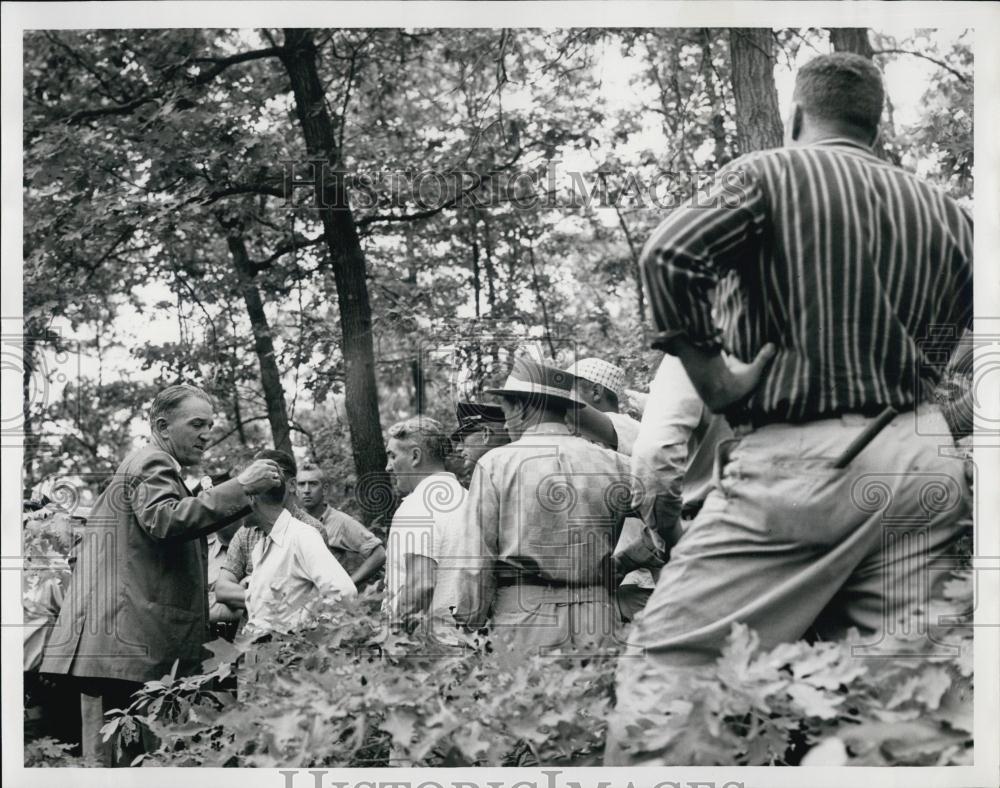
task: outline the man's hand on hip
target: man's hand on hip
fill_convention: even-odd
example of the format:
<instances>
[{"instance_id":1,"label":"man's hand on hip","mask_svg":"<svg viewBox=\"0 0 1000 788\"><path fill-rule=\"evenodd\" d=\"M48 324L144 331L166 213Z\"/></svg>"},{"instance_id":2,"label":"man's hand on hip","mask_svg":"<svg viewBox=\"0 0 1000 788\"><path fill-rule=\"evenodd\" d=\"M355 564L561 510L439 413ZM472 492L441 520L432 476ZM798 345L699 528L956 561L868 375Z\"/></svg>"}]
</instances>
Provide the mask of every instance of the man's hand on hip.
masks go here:
<instances>
[{"instance_id":1,"label":"man's hand on hip","mask_svg":"<svg viewBox=\"0 0 1000 788\"><path fill-rule=\"evenodd\" d=\"M744 363L727 355L700 350L681 337L673 339L671 350L679 357L695 389L708 408L714 412L720 412L750 394L758 385L765 369L776 353L776 346L772 343L767 343L750 363Z\"/></svg>"},{"instance_id":2,"label":"man's hand on hip","mask_svg":"<svg viewBox=\"0 0 1000 788\"><path fill-rule=\"evenodd\" d=\"M236 477L243 488L245 493L249 495L257 494L279 485L282 480L282 473L277 463L271 460L255 460Z\"/></svg>"}]
</instances>

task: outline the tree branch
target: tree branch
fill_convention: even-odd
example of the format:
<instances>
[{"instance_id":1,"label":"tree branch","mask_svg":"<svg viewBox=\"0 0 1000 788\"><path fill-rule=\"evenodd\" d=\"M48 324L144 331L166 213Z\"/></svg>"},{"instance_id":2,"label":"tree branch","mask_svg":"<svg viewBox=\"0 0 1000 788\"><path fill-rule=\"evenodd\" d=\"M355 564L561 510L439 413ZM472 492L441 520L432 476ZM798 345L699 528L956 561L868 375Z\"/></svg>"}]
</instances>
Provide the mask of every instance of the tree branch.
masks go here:
<instances>
[{"instance_id":1,"label":"tree branch","mask_svg":"<svg viewBox=\"0 0 1000 788\"><path fill-rule=\"evenodd\" d=\"M966 85L970 83L969 77L941 60L917 51L894 48L873 50L873 55L899 54L905 54L925 59L950 72Z\"/></svg>"},{"instance_id":2,"label":"tree branch","mask_svg":"<svg viewBox=\"0 0 1000 788\"><path fill-rule=\"evenodd\" d=\"M255 274L268 268L278 259L288 253L318 245L324 242L325 236L321 234L315 238L303 238L290 241L278 245L274 253L262 261L252 261L251 264Z\"/></svg>"},{"instance_id":3,"label":"tree branch","mask_svg":"<svg viewBox=\"0 0 1000 788\"><path fill-rule=\"evenodd\" d=\"M189 63L210 62L216 64L206 72L199 74L191 80L193 84L203 85L212 80L231 66L255 60L264 59L271 57L280 57L284 50L282 46L272 46L266 48L239 53L223 58L192 58Z\"/></svg>"}]
</instances>

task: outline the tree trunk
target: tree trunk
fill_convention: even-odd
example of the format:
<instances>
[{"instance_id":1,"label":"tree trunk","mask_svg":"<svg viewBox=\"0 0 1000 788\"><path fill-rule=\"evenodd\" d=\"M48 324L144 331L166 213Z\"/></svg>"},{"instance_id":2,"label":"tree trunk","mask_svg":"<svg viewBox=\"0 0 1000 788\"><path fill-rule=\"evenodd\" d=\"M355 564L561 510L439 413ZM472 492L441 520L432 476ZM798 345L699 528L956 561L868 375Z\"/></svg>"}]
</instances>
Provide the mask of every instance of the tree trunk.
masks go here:
<instances>
[{"instance_id":1,"label":"tree trunk","mask_svg":"<svg viewBox=\"0 0 1000 788\"><path fill-rule=\"evenodd\" d=\"M292 454L292 447L284 393L276 361L271 330L267 320L259 290L254 281L254 273L243 237L230 231L227 235L227 241L240 282L240 286L252 327L256 351L261 373L261 381L275 448ZM242 422L237 427L242 430Z\"/></svg>"},{"instance_id":2,"label":"tree trunk","mask_svg":"<svg viewBox=\"0 0 1000 788\"><path fill-rule=\"evenodd\" d=\"M731 67L736 109L737 134L740 154L779 147L783 144L783 133L774 78L773 34L770 28L729 28L730 41Z\"/></svg>"},{"instance_id":3,"label":"tree trunk","mask_svg":"<svg viewBox=\"0 0 1000 788\"><path fill-rule=\"evenodd\" d=\"M416 414L420 415L424 413L425 407L425 391L426 389L425 380L421 358L419 356L412 359L410 364L412 381L414 393L412 405Z\"/></svg>"},{"instance_id":4,"label":"tree trunk","mask_svg":"<svg viewBox=\"0 0 1000 788\"><path fill-rule=\"evenodd\" d=\"M476 228L474 224L471 228L471 272L474 295L474 312L476 319L480 318L481 314L480 298L481 292L481 282L479 252L479 246L475 236Z\"/></svg>"},{"instance_id":5,"label":"tree trunk","mask_svg":"<svg viewBox=\"0 0 1000 788\"><path fill-rule=\"evenodd\" d=\"M720 99L715 86L715 74L712 62L712 40L710 28L703 28L701 40L702 53L701 68L705 86L706 95L712 110L712 116L710 122L710 133L714 142L714 158L716 167L721 169L730 159L727 149L727 143L723 110L724 101Z\"/></svg>"},{"instance_id":6,"label":"tree trunk","mask_svg":"<svg viewBox=\"0 0 1000 788\"><path fill-rule=\"evenodd\" d=\"M830 39L835 52L852 52L863 56L869 59L873 58L873 49L869 41L867 28L829 28Z\"/></svg>"},{"instance_id":7,"label":"tree trunk","mask_svg":"<svg viewBox=\"0 0 1000 788\"><path fill-rule=\"evenodd\" d=\"M489 217L488 213L483 213L484 240L484 257L483 261L487 284L487 300L492 316L496 307L496 284L495 286L496 273L493 261L493 250Z\"/></svg>"},{"instance_id":8,"label":"tree trunk","mask_svg":"<svg viewBox=\"0 0 1000 788\"><path fill-rule=\"evenodd\" d=\"M380 489L386 484L385 473L386 458L379 415L372 332L371 308L365 275L365 259L349 204L332 121L326 106L323 86L318 74L316 49L312 29L286 28L281 60L287 72L294 95L296 112L301 126L309 159L316 169L314 192L336 285L345 365L345 405L351 438L352 452L359 483L363 489ZM365 517L369 519L383 512L365 511Z\"/></svg>"}]
</instances>

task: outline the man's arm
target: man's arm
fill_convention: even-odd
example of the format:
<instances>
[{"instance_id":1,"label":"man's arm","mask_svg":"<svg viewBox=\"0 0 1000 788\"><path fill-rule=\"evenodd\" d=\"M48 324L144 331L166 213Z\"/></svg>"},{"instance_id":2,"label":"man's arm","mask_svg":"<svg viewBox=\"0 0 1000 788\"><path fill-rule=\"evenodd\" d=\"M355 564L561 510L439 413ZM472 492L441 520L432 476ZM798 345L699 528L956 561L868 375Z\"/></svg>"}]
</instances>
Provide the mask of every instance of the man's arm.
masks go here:
<instances>
[{"instance_id":1,"label":"man's arm","mask_svg":"<svg viewBox=\"0 0 1000 788\"><path fill-rule=\"evenodd\" d=\"M406 569L406 586L400 590L400 595L397 605L398 614L401 618L429 610L433 595L436 582L437 562L428 556L410 553L405 555Z\"/></svg>"},{"instance_id":2,"label":"man's arm","mask_svg":"<svg viewBox=\"0 0 1000 788\"><path fill-rule=\"evenodd\" d=\"M327 545L331 550L336 549L352 552L364 557L363 561L350 576L356 586L379 569L385 563L386 557L385 550L380 540L362 524L345 513L331 509L331 517L337 517L337 527L333 528L324 523Z\"/></svg>"},{"instance_id":3,"label":"man's arm","mask_svg":"<svg viewBox=\"0 0 1000 788\"><path fill-rule=\"evenodd\" d=\"M499 494L481 462L474 470L466 500L454 515L466 523L467 527L460 531L465 540L459 550L465 557L466 566L458 570L456 581L456 602L453 614L457 622L472 629L477 629L483 626L488 618L495 591L495 572L496 560L499 554Z\"/></svg>"},{"instance_id":4,"label":"man's arm","mask_svg":"<svg viewBox=\"0 0 1000 788\"><path fill-rule=\"evenodd\" d=\"M668 340L663 347L667 352L679 357L692 384L700 397L709 409L717 413L738 402L751 393L757 386L765 369L774 357L777 349L773 343L766 343L750 363L743 363L731 357L725 357L717 350L705 350L698 347L682 336L678 335Z\"/></svg>"},{"instance_id":5,"label":"man's arm","mask_svg":"<svg viewBox=\"0 0 1000 788\"><path fill-rule=\"evenodd\" d=\"M374 547L366 559L355 570L351 575L352 582L358 585L381 568L384 564L386 560L386 553L381 543Z\"/></svg>"},{"instance_id":6,"label":"man's arm","mask_svg":"<svg viewBox=\"0 0 1000 788\"><path fill-rule=\"evenodd\" d=\"M673 211L654 232L643 251L640 266L657 330L651 346L679 356L699 395L711 410L719 411L743 398L757 385L764 367L774 354L774 346L765 345L749 365L723 358L721 338L712 316L712 294L724 269L738 265L755 254L767 217L766 201L757 176L747 160L739 160L719 175L715 187L705 196L698 195L692 203Z\"/></svg>"},{"instance_id":7,"label":"man's arm","mask_svg":"<svg viewBox=\"0 0 1000 788\"><path fill-rule=\"evenodd\" d=\"M620 555L625 567L642 566L653 556L663 560L679 536L680 517L683 500L683 484L689 462L689 448L692 437L705 417L705 407L688 377L679 358L664 354L652 383L631 459L631 472L633 479L633 503L646 527L642 540Z\"/></svg>"},{"instance_id":8,"label":"man's arm","mask_svg":"<svg viewBox=\"0 0 1000 788\"><path fill-rule=\"evenodd\" d=\"M216 601L234 609L246 609L246 589L234 573L227 568L222 568L215 586L215 593Z\"/></svg>"},{"instance_id":9,"label":"man's arm","mask_svg":"<svg viewBox=\"0 0 1000 788\"><path fill-rule=\"evenodd\" d=\"M333 555L329 551L322 536L313 527L303 531L301 539L296 542L296 557L299 565L305 576L309 580L324 594L335 592L348 597L356 596L357 590L350 577Z\"/></svg>"},{"instance_id":10,"label":"man's arm","mask_svg":"<svg viewBox=\"0 0 1000 788\"><path fill-rule=\"evenodd\" d=\"M256 460L236 478L229 480L202 492L197 496L183 495L183 482L169 455L162 451L154 451L147 457L133 480L125 480L129 485L128 500L139 524L154 540L191 540L218 529L231 522L238 513L248 513L250 502L247 494L269 489L272 485L268 475L273 472L281 475L276 464L268 460Z\"/></svg>"}]
</instances>

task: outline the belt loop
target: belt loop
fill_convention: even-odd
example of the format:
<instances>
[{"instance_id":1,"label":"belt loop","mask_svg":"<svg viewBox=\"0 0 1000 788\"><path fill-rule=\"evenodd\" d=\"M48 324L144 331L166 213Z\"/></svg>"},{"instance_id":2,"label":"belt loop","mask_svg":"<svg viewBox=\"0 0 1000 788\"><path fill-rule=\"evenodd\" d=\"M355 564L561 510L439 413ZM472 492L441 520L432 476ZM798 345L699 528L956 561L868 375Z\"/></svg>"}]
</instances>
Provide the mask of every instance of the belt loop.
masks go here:
<instances>
[{"instance_id":1,"label":"belt loop","mask_svg":"<svg viewBox=\"0 0 1000 788\"><path fill-rule=\"evenodd\" d=\"M731 449L742 440L742 434L736 437L728 438L721 441L716 445L713 466L713 478L714 486L722 492L727 498L729 495L729 491L722 483L722 474L723 468L730 460Z\"/></svg>"}]
</instances>

